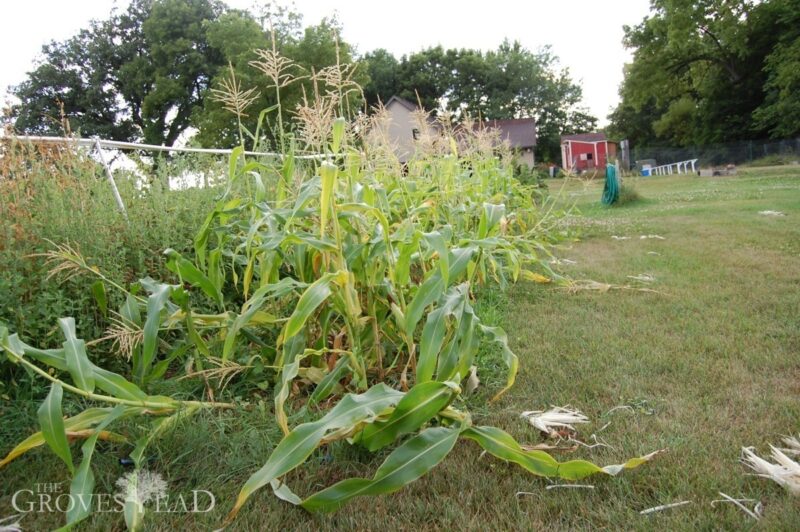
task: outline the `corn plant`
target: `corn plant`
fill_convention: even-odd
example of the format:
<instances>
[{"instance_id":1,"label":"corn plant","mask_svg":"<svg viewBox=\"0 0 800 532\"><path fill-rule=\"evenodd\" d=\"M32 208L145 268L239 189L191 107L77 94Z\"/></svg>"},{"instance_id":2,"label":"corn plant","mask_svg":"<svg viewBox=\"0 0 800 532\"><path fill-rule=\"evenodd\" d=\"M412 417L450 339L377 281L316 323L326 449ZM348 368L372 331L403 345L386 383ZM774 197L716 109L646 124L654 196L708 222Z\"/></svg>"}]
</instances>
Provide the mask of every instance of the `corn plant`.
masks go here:
<instances>
[{"instance_id":1,"label":"corn plant","mask_svg":"<svg viewBox=\"0 0 800 532\"><path fill-rule=\"evenodd\" d=\"M543 451L523 449L509 434L495 427L473 425L460 397L463 383L481 362L481 349L494 344L507 368L506 384L493 395L495 400L513 385L519 362L501 328L485 325L473 310L474 286L487 283L508 284L524 279L547 283L553 275L541 260L557 237L552 229L557 217L540 191L518 183L509 161L466 129L448 132L430 152L417 154L404 176L396 160L364 134L357 140L352 124L342 117L325 123L323 158L309 161L297 156L292 138L282 158L273 161L247 160L239 147L230 158L228 186L195 235L193 258L166 249L167 264L181 282L174 285L143 279L137 290L111 284L75 251L63 246L51 254L59 269L99 276L100 287L124 292L115 338L130 356L132 381L93 365L69 318L60 321L66 340L61 350L39 350L0 329L0 345L12 362L22 364L54 384L40 411L41 430L13 450L2 464L45 442L74 471L73 490L79 494L91 494L91 453L98 438L120 438L107 430L114 421L132 415L159 416L152 430L139 441L133 456L138 466L148 443L176 419L202 409L237 408L229 403L186 401L146 394L150 384L164 378L169 365L190 360L199 373L218 372L248 385L248 370L256 363L271 371L275 419L285 435L260 470L254 472L242 488L229 515L230 521L255 491L269 484L278 498L312 511L334 511L355 496L389 494L425 474L447 456L459 438L472 440L492 455L515 464L536 475L576 479L597 473L614 475L647 461L652 454L605 468L580 459L561 463ZM318 446L344 439L373 451L396 446L371 479L348 479L303 498L295 494L281 478L303 464ZM106 404L64 420L60 408L63 390ZM289 412L301 395L306 413L322 412L316 420L291 427ZM82 463L74 469L66 435L85 435ZM132 504L124 516L131 529L140 524L142 508ZM86 516L79 512L66 516L70 525ZM336 105L335 90L328 105ZM55 377L40 366L55 369Z\"/></svg>"}]
</instances>

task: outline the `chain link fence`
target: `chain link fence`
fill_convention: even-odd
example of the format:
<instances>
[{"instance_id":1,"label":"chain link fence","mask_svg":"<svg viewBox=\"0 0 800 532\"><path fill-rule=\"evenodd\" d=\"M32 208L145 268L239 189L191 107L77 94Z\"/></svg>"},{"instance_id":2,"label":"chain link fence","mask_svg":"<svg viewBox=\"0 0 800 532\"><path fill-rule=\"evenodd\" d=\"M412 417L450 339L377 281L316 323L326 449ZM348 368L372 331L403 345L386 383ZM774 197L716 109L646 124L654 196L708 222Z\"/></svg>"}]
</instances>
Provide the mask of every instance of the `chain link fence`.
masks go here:
<instances>
[{"instance_id":1,"label":"chain link fence","mask_svg":"<svg viewBox=\"0 0 800 532\"><path fill-rule=\"evenodd\" d=\"M754 162L762 162L766 165L773 164L790 164L796 161L800 161L800 138L795 139L758 141L753 140L703 146L681 148L667 147L635 147L631 149L631 159L635 164L637 168L641 168L642 161L655 166L694 159L698 159L698 166L706 167L711 166L721 166L731 164L739 165Z\"/></svg>"}]
</instances>

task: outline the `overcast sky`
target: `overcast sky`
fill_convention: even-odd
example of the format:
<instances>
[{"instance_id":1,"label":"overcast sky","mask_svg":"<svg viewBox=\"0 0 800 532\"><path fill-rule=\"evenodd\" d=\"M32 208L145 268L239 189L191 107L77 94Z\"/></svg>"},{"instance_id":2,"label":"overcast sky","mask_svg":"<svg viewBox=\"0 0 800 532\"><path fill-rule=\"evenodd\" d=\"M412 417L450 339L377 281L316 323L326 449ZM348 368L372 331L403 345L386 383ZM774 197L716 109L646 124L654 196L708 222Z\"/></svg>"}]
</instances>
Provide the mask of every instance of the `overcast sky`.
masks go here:
<instances>
[{"instance_id":1,"label":"overcast sky","mask_svg":"<svg viewBox=\"0 0 800 532\"><path fill-rule=\"evenodd\" d=\"M548 44L583 88L585 106L605 124L605 117L618 101L617 90L622 78L622 66L631 56L622 46L623 24L638 24L649 12L649 0L618 0L611 2L592 0L485 0L481 2L466 0L407 0L403 2L295 0L295 10L303 14L305 24L313 24L336 11L344 29L344 39L363 52L383 47L398 56L439 44L446 48L479 48L485 50L496 48L504 38L518 40L531 51ZM21 82L32 67L42 45L49 41L70 38L92 18L105 19L115 4L122 9L128 4L127 0L3 0L0 22L0 94L5 94L6 87ZM230 6L244 8L253 5L253 0L228 0Z\"/></svg>"}]
</instances>

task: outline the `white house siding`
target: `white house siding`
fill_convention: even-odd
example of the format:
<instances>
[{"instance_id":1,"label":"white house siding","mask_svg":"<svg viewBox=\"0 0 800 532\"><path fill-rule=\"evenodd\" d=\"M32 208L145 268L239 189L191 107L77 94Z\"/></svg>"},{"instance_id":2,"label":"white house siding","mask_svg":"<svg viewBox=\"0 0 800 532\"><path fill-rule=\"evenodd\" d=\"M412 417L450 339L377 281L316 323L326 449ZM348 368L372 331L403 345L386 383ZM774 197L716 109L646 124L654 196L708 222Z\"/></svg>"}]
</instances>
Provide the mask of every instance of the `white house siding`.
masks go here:
<instances>
[{"instance_id":1,"label":"white house siding","mask_svg":"<svg viewBox=\"0 0 800 532\"><path fill-rule=\"evenodd\" d=\"M401 104L397 102L391 102L387 109L391 116L389 123L389 138L393 140L395 152L401 162L405 162L413 155L415 150L414 129L418 128L417 122L411 111Z\"/></svg>"}]
</instances>

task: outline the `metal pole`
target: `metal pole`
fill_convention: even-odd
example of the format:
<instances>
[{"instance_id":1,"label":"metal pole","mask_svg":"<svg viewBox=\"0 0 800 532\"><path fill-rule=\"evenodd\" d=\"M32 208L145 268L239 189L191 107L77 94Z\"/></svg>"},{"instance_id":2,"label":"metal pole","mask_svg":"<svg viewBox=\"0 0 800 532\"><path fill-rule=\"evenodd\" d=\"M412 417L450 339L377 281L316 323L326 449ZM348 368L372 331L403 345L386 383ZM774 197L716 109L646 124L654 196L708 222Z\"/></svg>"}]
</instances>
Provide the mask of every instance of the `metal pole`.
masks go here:
<instances>
[{"instance_id":1,"label":"metal pole","mask_svg":"<svg viewBox=\"0 0 800 532\"><path fill-rule=\"evenodd\" d=\"M128 219L127 213L124 204L120 195L110 168L103 153L99 137L95 136L93 138L95 142L95 147L98 153L100 160L103 165L115 199L118 207L127 221Z\"/></svg>"}]
</instances>

